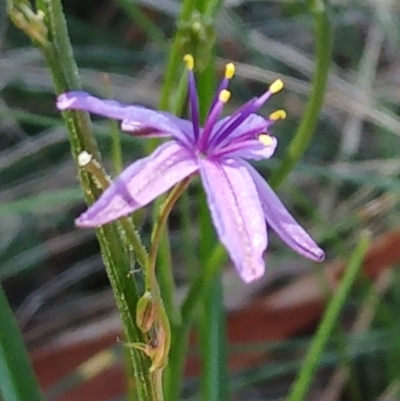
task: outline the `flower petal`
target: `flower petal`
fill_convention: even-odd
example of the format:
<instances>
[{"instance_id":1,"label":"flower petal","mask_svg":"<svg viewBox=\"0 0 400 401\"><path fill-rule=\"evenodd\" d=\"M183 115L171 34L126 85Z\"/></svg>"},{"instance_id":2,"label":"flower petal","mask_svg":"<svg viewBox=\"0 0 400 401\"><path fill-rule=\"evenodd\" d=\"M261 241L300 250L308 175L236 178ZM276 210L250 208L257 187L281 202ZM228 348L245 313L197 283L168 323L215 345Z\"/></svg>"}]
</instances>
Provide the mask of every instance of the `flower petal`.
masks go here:
<instances>
[{"instance_id":1,"label":"flower petal","mask_svg":"<svg viewBox=\"0 0 400 401\"><path fill-rule=\"evenodd\" d=\"M268 144L263 144L260 140L254 139L240 142L234 142L222 149L213 151L211 154L213 157L232 158L238 158L258 160L270 158L274 153L278 143L276 138L268 135Z\"/></svg>"},{"instance_id":2,"label":"flower petal","mask_svg":"<svg viewBox=\"0 0 400 401\"><path fill-rule=\"evenodd\" d=\"M293 217L287 210L278 197L263 178L251 165L246 162L241 162L247 166L249 172L255 183L261 202L267 224L270 225L283 241L295 251L304 256L312 260L319 262L324 261L324 252L313 240L308 234L296 221Z\"/></svg>"},{"instance_id":3,"label":"flower petal","mask_svg":"<svg viewBox=\"0 0 400 401\"><path fill-rule=\"evenodd\" d=\"M164 115L183 132L186 136L186 137L190 138L192 143L195 143L193 128L193 124L191 121L181 118L169 113L163 111L159 112ZM199 126L199 130L200 134L202 132L202 128L200 127Z\"/></svg>"},{"instance_id":4,"label":"flower petal","mask_svg":"<svg viewBox=\"0 0 400 401\"><path fill-rule=\"evenodd\" d=\"M139 160L128 167L123 171L92 206L76 220L76 224L81 227L96 227L107 223L133 212L149 203L161 194L165 192L174 185L198 170L198 166L197 159L184 147L174 141L170 141L160 146L149 156Z\"/></svg>"},{"instance_id":5,"label":"flower petal","mask_svg":"<svg viewBox=\"0 0 400 401\"><path fill-rule=\"evenodd\" d=\"M226 248L241 278L246 282L254 281L263 275L265 270L265 264L262 256L267 244L267 234L264 216L255 186L246 168L234 160L230 160L223 163L208 159L199 159L200 171L213 221L218 235L221 241Z\"/></svg>"},{"instance_id":6,"label":"flower petal","mask_svg":"<svg viewBox=\"0 0 400 401\"><path fill-rule=\"evenodd\" d=\"M166 114L152 110L142 106L132 105L125 105L113 100L103 100L81 91L71 91L58 96L57 101L57 106L59 110L73 109L86 111L113 119L122 120L121 130L137 135L158 136L163 137L168 136L172 136L186 144L189 143L185 135Z\"/></svg>"}]
</instances>

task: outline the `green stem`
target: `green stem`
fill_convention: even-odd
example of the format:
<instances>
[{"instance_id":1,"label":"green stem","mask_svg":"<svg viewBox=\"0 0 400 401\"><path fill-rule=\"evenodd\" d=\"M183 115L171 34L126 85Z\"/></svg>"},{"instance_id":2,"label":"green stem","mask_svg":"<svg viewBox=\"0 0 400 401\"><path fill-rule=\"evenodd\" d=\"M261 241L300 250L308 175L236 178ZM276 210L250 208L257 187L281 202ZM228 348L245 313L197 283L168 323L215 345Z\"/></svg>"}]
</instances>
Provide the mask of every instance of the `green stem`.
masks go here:
<instances>
[{"instance_id":1,"label":"green stem","mask_svg":"<svg viewBox=\"0 0 400 401\"><path fill-rule=\"evenodd\" d=\"M174 205L189 184L191 177L188 177L176 185L167 198L161 207L158 218L154 226L151 238L151 244L145 278L146 291L152 295L155 308L156 308L156 327L157 341L159 348L159 358L152 364L156 363L153 377L156 384L158 393L162 396L163 392L162 385L163 371L168 359L171 343L171 333L170 318L173 314L174 309L173 300L173 293L168 294L167 300L172 303L168 306L162 297L160 290L155 271L159 246L166 226L169 215ZM172 282L168 282L167 288L173 289L173 278L171 270L167 278Z\"/></svg>"},{"instance_id":2,"label":"green stem","mask_svg":"<svg viewBox=\"0 0 400 401\"><path fill-rule=\"evenodd\" d=\"M229 377L227 369L227 347L225 310L225 306L223 300L223 288L221 275L217 275L210 285L209 290L204 296L198 325L199 331L199 339L202 363L201 386L201 399L204 401L221 401L229 399Z\"/></svg>"},{"instance_id":3,"label":"green stem","mask_svg":"<svg viewBox=\"0 0 400 401\"><path fill-rule=\"evenodd\" d=\"M356 279L363 260L370 244L370 236L364 233L360 239L350 258L347 268L345 271L340 285L333 295L326 309L325 313L314 337L307 355L302 365L302 368L287 398L287 401L300 401L304 400L307 392L312 381L322 354L332 331L337 323L337 319L351 289L353 284Z\"/></svg>"},{"instance_id":4,"label":"green stem","mask_svg":"<svg viewBox=\"0 0 400 401\"><path fill-rule=\"evenodd\" d=\"M307 0L314 18L314 28L316 44L316 62L315 73L312 82L312 91L303 117L299 127L286 152L279 166L273 173L269 181L272 187L276 187L283 182L299 161L308 147L313 136L320 112L322 108L329 74L329 70L332 50L332 33L327 8L323 0Z\"/></svg>"},{"instance_id":5,"label":"green stem","mask_svg":"<svg viewBox=\"0 0 400 401\"><path fill-rule=\"evenodd\" d=\"M188 340L191 327L196 314L196 311L200 304L200 300L204 298L206 291L218 275L226 257L226 253L223 247L216 247L209 259L203 270L192 284L181 308L182 324L173 331L173 345L170 354L170 363L168 367L166 378L166 400L178 400L181 388L181 378L183 374L183 369L188 347Z\"/></svg>"},{"instance_id":6,"label":"green stem","mask_svg":"<svg viewBox=\"0 0 400 401\"><path fill-rule=\"evenodd\" d=\"M106 269L121 317L127 341L132 343L143 342L143 337L135 322L136 308L138 297L135 281L131 277L132 266L121 232L119 223L99 227L96 231ZM45 26L47 35L46 42L41 42L40 45L50 69L56 89L57 94L73 89L80 89L80 82L77 67L73 58L72 49L60 0L37 0L38 15L43 15L42 22ZM68 131L71 145L71 151L76 161L80 152L87 151L99 161L100 157L96 143L91 131L91 123L87 113L66 110L63 114ZM130 360L134 371L139 401L155 401L159 400L153 380L149 371L150 363L149 359L143 352L129 347ZM87 202L91 203L96 200L100 192L95 182L84 169L80 168L78 170L82 188ZM21 3L16 0L9 0L9 12L13 14L17 8L14 4ZM23 30L29 34L28 29Z\"/></svg>"},{"instance_id":7,"label":"green stem","mask_svg":"<svg viewBox=\"0 0 400 401\"><path fill-rule=\"evenodd\" d=\"M155 224L153 230L151 237L151 247L149 253L149 261L148 268L154 271L156 263L158 251L162 237L163 233L165 227L170 213L174 205L184 191L190 183L191 177L188 177L175 186L163 204L160 208L159 215ZM150 274L146 274L146 277L152 275Z\"/></svg>"},{"instance_id":8,"label":"green stem","mask_svg":"<svg viewBox=\"0 0 400 401\"><path fill-rule=\"evenodd\" d=\"M176 86L176 80L177 74L180 70L179 66L182 62L180 49L183 36L179 29L175 36L171 47L169 51L169 56L166 69L159 105L160 109L169 110L170 106L170 100L173 92ZM196 0L187 0L183 2L180 15L178 21L178 26L188 20L195 7Z\"/></svg>"}]
</instances>

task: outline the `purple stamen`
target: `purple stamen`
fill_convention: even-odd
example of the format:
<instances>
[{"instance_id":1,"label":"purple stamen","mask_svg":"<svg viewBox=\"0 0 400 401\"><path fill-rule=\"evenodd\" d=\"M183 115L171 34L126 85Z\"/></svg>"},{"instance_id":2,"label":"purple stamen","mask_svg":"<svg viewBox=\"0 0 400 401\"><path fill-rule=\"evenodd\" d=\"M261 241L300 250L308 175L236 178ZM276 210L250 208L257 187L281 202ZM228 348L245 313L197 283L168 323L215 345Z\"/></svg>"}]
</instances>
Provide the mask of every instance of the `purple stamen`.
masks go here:
<instances>
[{"instance_id":1,"label":"purple stamen","mask_svg":"<svg viewBox=\"0 0 400 401\"><path fill-rule=\"evenodd\" d=\"M251 113L254 108L254 104L259 98L254 98L241 107L234 113L232 114L230 119L226 121L226 122L213 137L211 144L214 145L221 142L243 122Z\"/></svg>"},{"instance_id":2,"label":"purple stamen","mask_svg":"<svg viewBox=\"0 0 400 401\"><path fill-rule=\"evenodd\" d=\"M228 88L228 85L230 80L233 76L235 72L235 68L233 63L229 63L225 66L225 70L224 77L221 81L214 97L208 112L206 119L206 121L208 120L209 116L215 105L218 101L219 97L219 94L224 90Z\"/></svg>"},{"instance_id":3,"label":"purple stamen","mask_svg":"<svg viewBox=\"0 0 400 401\"><path fill-rule=\"evenodd\" d=\"M194 75L193 70L188 70L188 80L189 98L189 102L191 118L193 125L193 130L195 142L197 142L199 138L199 115L198 98L196 84Z\"/></svg>"},{"instance_id":4,"label":"purple stamen","mask_svg":"<svg viewBox=\"0 0 400 401\"><path fill-rule=\"evenodd\" d=\"M213 128L215 124L219 118L226 103L229 99L230 95L230 92L224 89L219 95L218 101L216 102L214 106L209 112L209 116L205 123L204 129L201 137L199 141L199 145L198 147L200 152L204 152L209 146L208 142Z\"/></svg>"},{"instance_id":5,"label":"purple stamen","mask_svg":"<svg viewBox=\"0 0 400 401\"><path fill-rule=\"evenodd\" d=\"M241 108L239 110L243 108L241 112L240 116L239 116L233 120L227 121L227 126L221 128L219 132L213 137L214 143L218 141L218 142L222 141L232 132L239 127L242 123L250 114L255 113L272 95L274 93L268 90L260 97L254 99L248 102Z\"/></svg>"},{"instance_id":6,"label":"purple stamen","mask_svg":"<svg viewBox=\"0 0 400 401\"><path fill-rule=\"evenodd\" d=\"M272 124L272 122L268 121L268 122L262 125L252 129L233 139L231 139L227 137L220 141L216 147L216 149L221 149L226 148L226 147L236 143L241 143L248 140L255 139L262 133L265 133L267 130Z\"/></svg>"},{"instance_id":7,"label":"purple stamen","mask_svg":"<svg viewBox=\"0 0 400 401\"><path fill-rule=\"evenodd\" d=\"M188 87L189 103L191 118L193 129L194 142L197 143L199 136L200 129L199 116L198 95L196 85L193 69L194 69L194 59L192 55L188 54L184 57L185 64L188 71Z\"/></svg>"}]
</instances>

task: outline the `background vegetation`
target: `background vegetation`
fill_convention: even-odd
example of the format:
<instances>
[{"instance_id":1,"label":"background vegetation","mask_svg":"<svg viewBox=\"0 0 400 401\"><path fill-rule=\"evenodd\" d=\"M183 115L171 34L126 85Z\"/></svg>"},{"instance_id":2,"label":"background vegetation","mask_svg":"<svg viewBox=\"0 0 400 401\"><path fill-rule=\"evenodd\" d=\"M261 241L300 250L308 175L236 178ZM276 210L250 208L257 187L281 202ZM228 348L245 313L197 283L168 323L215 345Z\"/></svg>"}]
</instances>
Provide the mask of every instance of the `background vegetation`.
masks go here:
<instances>
[{"instance_id":1,"label":"background vegetation","mask_svg":"<svg viewBox=\"0 0 400 401\"><path fill-rule=\"evenodd\" d=\"M236 283L228 273L223 279L229 331L238 329L229 325L230 310L245 310L244 324L254 319L266 334L263 342L242 338L240 346L230 347L226 341L222 353L239 356L256 354L265 358L230 365L228 391L212 394L210 381L198 380L198 370L185 381L184 399L227 399L227 395L257 400L285 398L297 376L307 350L315 348L312 389L308 399L396 400L400 375L400 283L397 269L385 270L398 264L399 190L400 77L400 3L393 1L332 0L327 13L332 32L333 54L325 99L312 140L299 164L278 190L289 209L310 231L327 253L326 266L314 266L296 256L273 237L268 253L268 275L259 285L248 289ZM114 305L94 234L91 230L79 230L74 227L73 220L85 207L72 161L65 128L55 105L54 88L42 55L7 17L5 3L0 5L0 277L29 349L33 352L73 331L82 333L82 326L96 333L100 321L112 321ZM274 175L304 116L318 59L316 43L323 32L316 30L315 11L302 1L226 0L216 18L204 26L205 41L196 57L206 63L206 44L215 45L212 54L220 71L226 61L235 61L237 73L232 83L231 107L236 107L263 90L276 76L284 79L286 91L269 102L263 113L279 107L287 109L288 119L273 128L280 143L276 157L258 166L267 178ZM71 39L85 89L98 95L111 96L121 101L155 107L159 104L170 44L175 33L180 6L177 1L126 0L68 1L64 5ZM324 282L322 271L334 271L332 261L351 259L356 273L365 245L361 232L371 232L371 252L381 252L362 272L354 288L345 288L342 303L349 294L343 314L339 300L321 338L329 342L327 348L318 348L313 325L320 314L304 311L303 322L289 335L283 327L275 338L268 337L269 323L266 316L257 314L259 304L277 291L288 290L306 304L312 287L305 285L296 293L292 286L303 278L317 277L316 281ZM186 284L196 272L190 266L199 244L207 249L215 244L213 236L207 236L196 221L201 200L201 187L195 184L174 210L170 220L170 241L178 299L182 298ZM120 166L113 152L113 135L119 135L115 123L95 119L95 132L108 172L118 171ZM124 166L149 151L143 141L121 134ZM71 373L48 390L50 400L78 384L85 378L71 380ZM138 215L144 242L149 240L151 215L149 209ZM369 318L356 325L361 313L369 313ZM282 328L289 318L282 310ZM182 49L193 44L185 43L183 34ZM174 78L177 85L180 69ZM325 299L319 294L317 302Z\"/></svg>"}]
</instances>

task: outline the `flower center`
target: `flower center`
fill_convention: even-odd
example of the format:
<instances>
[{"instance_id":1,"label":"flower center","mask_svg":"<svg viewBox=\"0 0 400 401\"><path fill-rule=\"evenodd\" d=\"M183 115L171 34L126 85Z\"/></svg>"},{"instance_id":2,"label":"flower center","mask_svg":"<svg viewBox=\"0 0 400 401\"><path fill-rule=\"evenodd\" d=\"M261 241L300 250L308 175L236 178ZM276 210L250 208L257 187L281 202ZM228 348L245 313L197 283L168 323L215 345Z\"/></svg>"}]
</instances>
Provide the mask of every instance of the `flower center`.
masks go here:
<instances>
[{"instance_id":1,"label":"flower center","mask_svg":"<svg viewBox=\"0 0 400 401\"><path fill-rule=\"evenodd\" d=\"M206 155L211 150L223 144L229 146L230 142L229 137L250 115L254 113L274 94L282 90L284 85L281 79L275 80L264 94L251 100L234 112L219 128L217 132L213 131L215 125L220 117L226 103L229 101L231 94L227 89L230 80L235 75L235 67L233 63L226 64L224 77L219 86L207 115L203 129L201 133L199 118L198 96L194 74L194 57L189 54L184 56L184 60L188 73L188 86L189 104L194 136L194 140L199 154ZM244 141L248 139L257 139L265 146L270 146L272 140L269 135L264 133L266 129L276 121L287 117L285 110L278 110L270 114L270 115L263 125L258 128L253 126L248 131L244 130L239 136L234 135L233 142Z\"/></svg>"}]
</instances>

